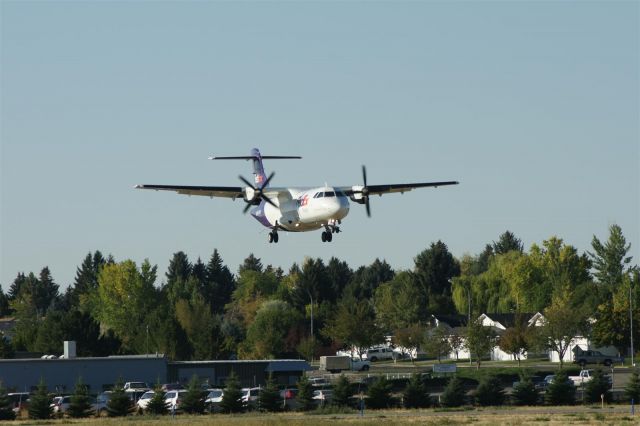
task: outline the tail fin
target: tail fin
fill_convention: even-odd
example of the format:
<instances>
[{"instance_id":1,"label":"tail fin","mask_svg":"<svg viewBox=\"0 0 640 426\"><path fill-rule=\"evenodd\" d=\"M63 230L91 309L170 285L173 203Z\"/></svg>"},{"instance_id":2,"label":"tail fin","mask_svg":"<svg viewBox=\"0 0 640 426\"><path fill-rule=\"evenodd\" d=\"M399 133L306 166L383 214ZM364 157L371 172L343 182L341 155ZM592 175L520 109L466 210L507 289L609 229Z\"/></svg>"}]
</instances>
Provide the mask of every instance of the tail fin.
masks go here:
<instances>
[{"instance_id":1,"label":"tail fin","mask_svg":"<svg viewBox=\"0 0 640 426\"><path fill-rule=\"evenodd\" d=\"M262 156L257 148L252 148L250 156L214 157L209 157L210 160L253 160L253 168L254 180L257 187L261 187L267 178L263 166L263 159L300 159L303 157L297 156Z\"/></svg>"}]
</instances>

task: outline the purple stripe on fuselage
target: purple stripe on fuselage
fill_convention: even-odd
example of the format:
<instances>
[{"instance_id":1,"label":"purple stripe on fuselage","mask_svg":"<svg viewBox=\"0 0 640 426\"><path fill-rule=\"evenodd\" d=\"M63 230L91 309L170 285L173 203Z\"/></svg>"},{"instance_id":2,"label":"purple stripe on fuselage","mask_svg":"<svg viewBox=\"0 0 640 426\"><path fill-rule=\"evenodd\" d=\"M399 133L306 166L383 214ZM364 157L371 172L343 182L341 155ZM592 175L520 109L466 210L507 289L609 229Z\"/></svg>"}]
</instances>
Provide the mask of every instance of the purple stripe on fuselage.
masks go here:
<instances>
[{"instance_id":1,"label":"purple stripe on fuselage","mask_svg":"<svg viewBox=\"0 0 640 426\"><path fill-rule=\"evenodd\" d=\"M272 226L268 220L265 214L264 209L266 202L262 201L259 206L255 209L251 211L251 215L257 220L264 226L270 228L272 228Z\"/></svg>"}]
</instances>

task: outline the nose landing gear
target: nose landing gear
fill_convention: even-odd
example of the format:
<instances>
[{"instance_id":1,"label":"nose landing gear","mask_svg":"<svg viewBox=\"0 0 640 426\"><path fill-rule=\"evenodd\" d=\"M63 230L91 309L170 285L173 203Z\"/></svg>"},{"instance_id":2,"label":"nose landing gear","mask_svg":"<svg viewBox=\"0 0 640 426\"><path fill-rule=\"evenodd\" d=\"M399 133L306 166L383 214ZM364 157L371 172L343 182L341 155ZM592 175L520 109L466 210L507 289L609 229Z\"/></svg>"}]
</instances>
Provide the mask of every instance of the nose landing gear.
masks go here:
<instances>
[{"instance_id":1,"label":"nose landing gear","mask_svg":"<svg viewBox=\"0 0 640 426\"><path fill-rule=\"evenodd\" d=\"M271 243L278 243L279 237L278 239L278 234L276 230L272 230L268 235L268 242Z\"/></svg>"},{"instance_id":2,"label":"nose landing gear","mask_svg":"<svg viewBox=\"0 0 640 426\"><path fill-rule=\"evenodd\" d=\"M329 224L331 225L325 225L325 231L322 232L321 237L322 242L331 242L332 240L332 234L334 233L338 233L340 232L340 228L338 226Z\"/></svg>"},{"instance_id":3,"label":"nose landing gear","mask_svg":"<svg viewBox=\"0 0 640 426\"><path fill-rule=\"evenodd\" d=\"M321 235L322 242L331 242L332 240L332 233L328 231L323 231Z\"/></svg>"}]
</instances>

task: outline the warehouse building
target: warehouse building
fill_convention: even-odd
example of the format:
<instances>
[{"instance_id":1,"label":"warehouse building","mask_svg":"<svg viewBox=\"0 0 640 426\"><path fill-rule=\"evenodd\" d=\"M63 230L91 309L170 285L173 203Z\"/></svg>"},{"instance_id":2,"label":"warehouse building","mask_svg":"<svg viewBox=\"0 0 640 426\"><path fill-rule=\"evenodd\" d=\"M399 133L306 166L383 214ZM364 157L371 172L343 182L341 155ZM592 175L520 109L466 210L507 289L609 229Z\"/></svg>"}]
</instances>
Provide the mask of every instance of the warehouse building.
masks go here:
<instances>
[{"instance_id":1,"label":"warehouse building","mask_svg":"<svg viewBox=\"0 0 640 426\"><path fill-rule=\"evenodd\" d=\"M195 373L201 381L212 387L221 387L233 370L244 387L263 386L271 374L279 385L294 385L305 372L312 369L305 360L232 360L171 362L161 354L88 358L75 356L75 342L65 342L65 354L58 358L53 356L27 359L8 359L0 360L0 381L4 387L12 391L27 392L35 390L42 378L50 391L58 393L72 393L79 376L89 386L90 392L95 394L111 388L120 378L124 381L142 381L152 385L156 383L181 383L186 385Z\"/></svg>"}]
</instances>

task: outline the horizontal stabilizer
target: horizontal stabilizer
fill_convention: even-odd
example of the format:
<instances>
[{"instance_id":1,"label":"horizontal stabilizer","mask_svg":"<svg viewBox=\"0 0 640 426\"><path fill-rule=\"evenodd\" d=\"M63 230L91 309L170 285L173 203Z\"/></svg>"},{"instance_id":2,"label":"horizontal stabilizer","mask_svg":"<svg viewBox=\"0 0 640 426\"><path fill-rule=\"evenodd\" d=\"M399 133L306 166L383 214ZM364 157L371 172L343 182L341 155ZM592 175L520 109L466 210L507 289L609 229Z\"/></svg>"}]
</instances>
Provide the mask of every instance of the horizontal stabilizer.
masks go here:
<instances>
[{"instance_id":1,"label":"horizontal stabilizer","mask_svg":"<svg viewBox=\"0 0 640 426\"><path fill-rule=\"evenodd\" d=\"M258 156L218 156L216 157L212 156L207 158L210 160L250 160L258 158ZM302 159L302 156L260 156L260 158L265 159Z\"/></svg>"}]
</instances>

